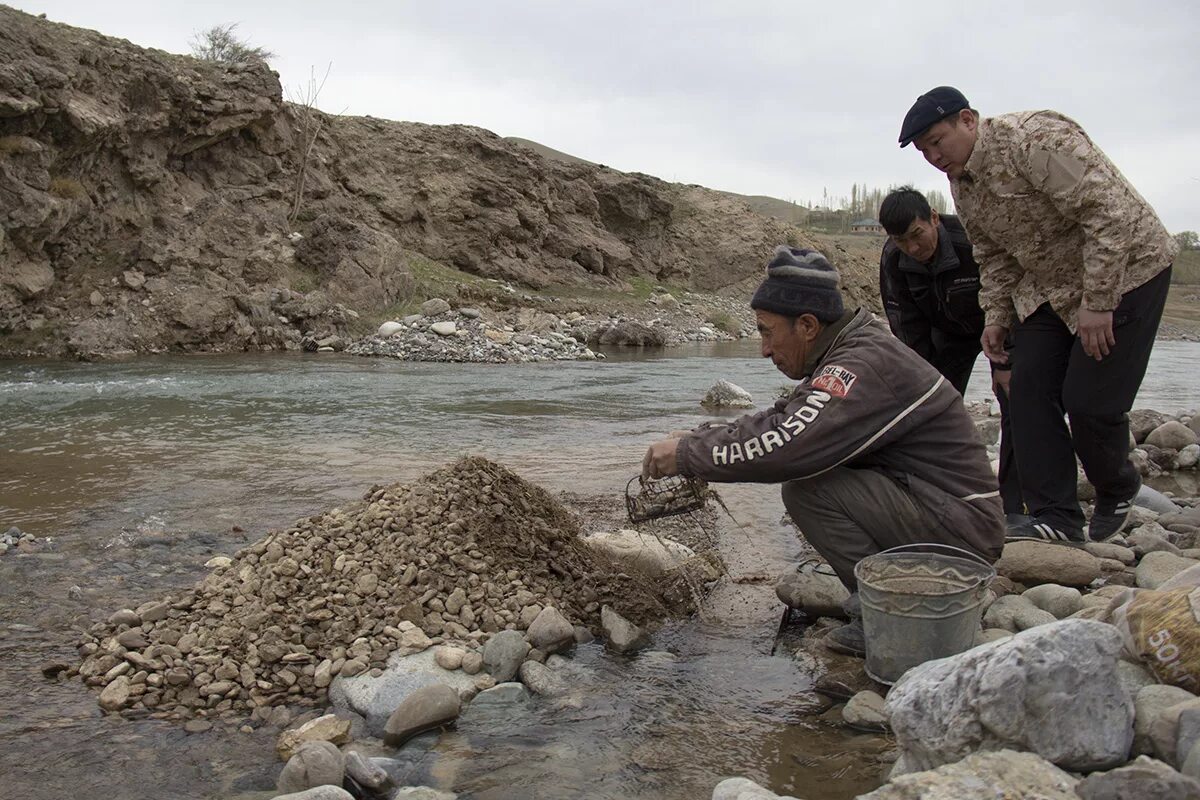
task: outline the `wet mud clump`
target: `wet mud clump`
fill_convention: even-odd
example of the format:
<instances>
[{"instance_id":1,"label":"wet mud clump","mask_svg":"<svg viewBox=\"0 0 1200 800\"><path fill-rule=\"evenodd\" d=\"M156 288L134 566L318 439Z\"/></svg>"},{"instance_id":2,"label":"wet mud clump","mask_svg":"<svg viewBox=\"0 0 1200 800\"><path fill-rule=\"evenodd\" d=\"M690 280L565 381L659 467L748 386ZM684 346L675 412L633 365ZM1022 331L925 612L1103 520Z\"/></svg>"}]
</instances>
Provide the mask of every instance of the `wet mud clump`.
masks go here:
<instances>
[{"instance_id":1,"label":"wet mud clump","mask_svg":"<svg viewBox=\"0 0 1200 800\"><path fill-rule=\"evenodd\" d=\"M544 490L495 463L472 456L411 483L372 488L360 503L303 519L226 558L218 558L211 574L191 591L120 611L92 626L80 649L84 661L72 672L100 691L101 708L131 716L179 717L244 713L258 707L321 702L332 679L383 668L389 655L398 649L420 650L437 641L454 641L477 648L493 633L507 629L525 630L544 606L553 606L574 624L598 631L602 604L639 623L692 611L689 594L626 572L580 539L580 521Z\"/></svg>"}]
</instances>

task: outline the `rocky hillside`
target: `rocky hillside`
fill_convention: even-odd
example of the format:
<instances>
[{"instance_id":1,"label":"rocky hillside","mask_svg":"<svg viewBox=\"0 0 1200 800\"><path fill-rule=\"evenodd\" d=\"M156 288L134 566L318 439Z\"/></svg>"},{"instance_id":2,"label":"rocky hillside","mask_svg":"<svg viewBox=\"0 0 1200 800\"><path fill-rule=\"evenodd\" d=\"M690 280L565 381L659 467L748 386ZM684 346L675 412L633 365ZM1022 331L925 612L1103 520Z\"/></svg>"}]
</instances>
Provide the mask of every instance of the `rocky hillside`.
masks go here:
<instances>
[{"instance_id":1,"label":"rocky hillside","mask_svg":"<svg viewBox=\"0 0 1200 800\"><path fill-rule=\"evenodd\" d=\"M619 294L640 280L705 292L745 290L778 242L823 246L780 220L760 215L729 195L593 165L556 162L477 127L425 125L319 114L283 101L279 77L265 65L220 65L153 50L0 7L0 353L88 356L128 352L294 348L303 331L339 333L381 318L401 303L423 300L422 274L479 276L543 292L566 286ZM874 266L831 247L853 301L872 303ZM486 305L488 298L477 282L473 297ZM497 292L497 301L512 304L513 292Z\"/></svg>"}]
</instances>

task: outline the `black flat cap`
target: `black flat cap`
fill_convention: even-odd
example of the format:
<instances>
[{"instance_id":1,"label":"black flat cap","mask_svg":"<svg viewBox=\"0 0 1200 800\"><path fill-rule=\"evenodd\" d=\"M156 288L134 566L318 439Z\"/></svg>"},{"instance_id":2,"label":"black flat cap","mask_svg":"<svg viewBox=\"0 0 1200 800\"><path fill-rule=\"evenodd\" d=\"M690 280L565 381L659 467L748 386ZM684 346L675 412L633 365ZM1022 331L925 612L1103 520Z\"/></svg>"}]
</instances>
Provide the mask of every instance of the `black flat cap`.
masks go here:
<instances>
[{"instance_id":1,"label":"black flat cap","mask_svg":"<svg viewBox=\"0 0 1200 800\"><path fill-rule=\"evenodd\" d=\"M919 96L905 116L900 133L899 141L901 148L905 147L932 125L970 106L966 97L956 88L948 86L938 86Z\"/></svg>"}]
</instances>

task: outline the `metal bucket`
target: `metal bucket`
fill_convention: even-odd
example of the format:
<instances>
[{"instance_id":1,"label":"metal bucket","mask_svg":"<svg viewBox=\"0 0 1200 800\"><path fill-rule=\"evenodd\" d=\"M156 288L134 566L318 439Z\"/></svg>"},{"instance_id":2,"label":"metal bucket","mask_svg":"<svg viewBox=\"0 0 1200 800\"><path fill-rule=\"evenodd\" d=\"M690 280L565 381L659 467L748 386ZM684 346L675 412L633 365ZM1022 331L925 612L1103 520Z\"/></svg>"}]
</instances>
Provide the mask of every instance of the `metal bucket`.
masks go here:
<instances>
[{"instance_id":1,"label":"metal bucket","mask_svg":"<svg viewBox=\"0 0 1200 800\"><path fill-rule=\"evenodd\" d=\"M980 624L982 600L996 570L982 558L968 551L948 545L926 543L895 547L862 559L853 570L858 582L866 644L866 672L875 681L891 685L910 668L929 660L955 655L971 647Z\"/></svg>"}]
</instances>

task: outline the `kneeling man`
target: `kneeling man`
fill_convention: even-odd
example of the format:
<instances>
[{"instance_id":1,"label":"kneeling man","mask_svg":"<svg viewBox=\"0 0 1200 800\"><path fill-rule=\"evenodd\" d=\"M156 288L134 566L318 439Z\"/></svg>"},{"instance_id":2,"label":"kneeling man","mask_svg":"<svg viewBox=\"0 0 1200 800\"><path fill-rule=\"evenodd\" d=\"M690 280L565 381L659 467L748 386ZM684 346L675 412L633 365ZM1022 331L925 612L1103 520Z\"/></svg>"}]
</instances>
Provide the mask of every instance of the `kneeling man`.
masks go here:
<instances>
[{"instance_id":1,"label":"kneeling man","mask_svg":"<svg viewBox=\"0 0 1200 800\"><path fill-rule=\"evenodd\" d=\"M817 251L780 246L768 267L767 276L752 298L763 353L789 378L800 382L791 394L768 409L727 424L713 424L650 445L643 462L644 475L654 478L678 474L719 482L780 482L786 509L806 539L828 562L852 594L857 589L853 569L860 559L896 545L932 542L961 547L992 561L999 557L1004 543L1004 518L995 476L958 392L939 372L895 337L866 310L845 311L835 268ZM861 655L865 651L861 618L830 632L826 643L835 650Z\"/></svg>"}]
</instances>

